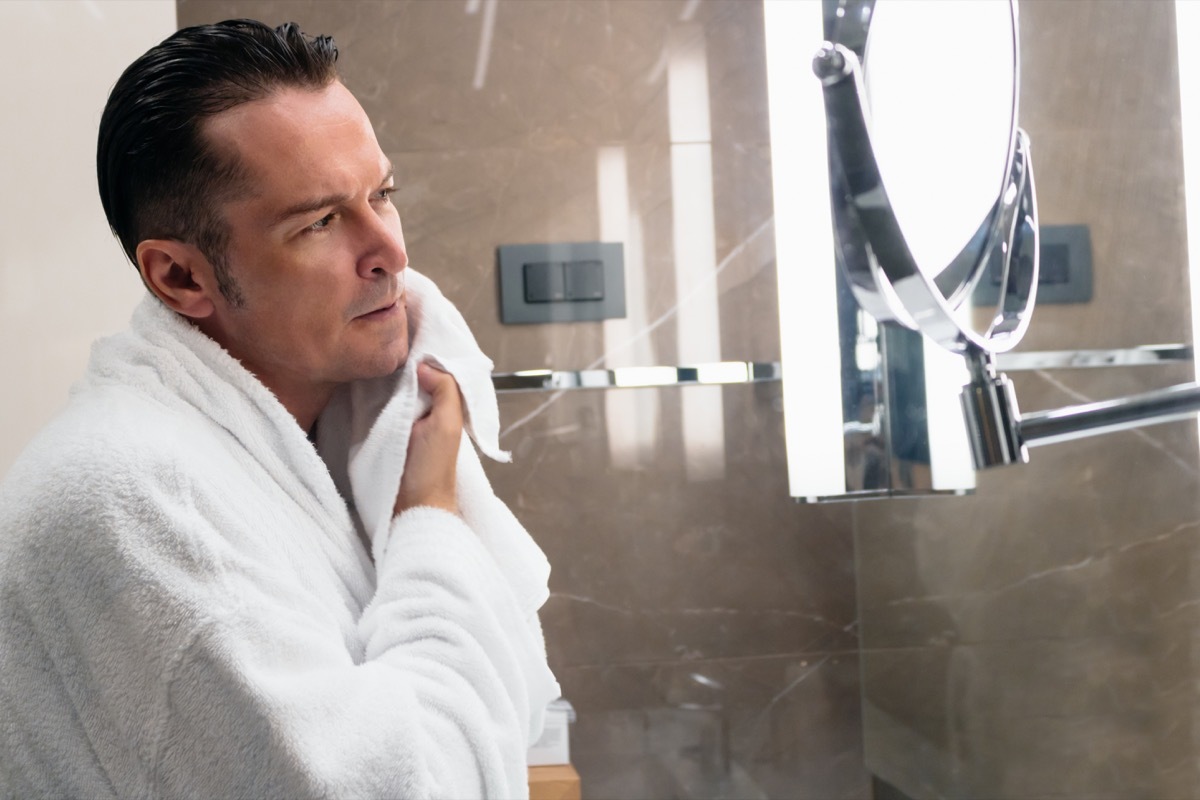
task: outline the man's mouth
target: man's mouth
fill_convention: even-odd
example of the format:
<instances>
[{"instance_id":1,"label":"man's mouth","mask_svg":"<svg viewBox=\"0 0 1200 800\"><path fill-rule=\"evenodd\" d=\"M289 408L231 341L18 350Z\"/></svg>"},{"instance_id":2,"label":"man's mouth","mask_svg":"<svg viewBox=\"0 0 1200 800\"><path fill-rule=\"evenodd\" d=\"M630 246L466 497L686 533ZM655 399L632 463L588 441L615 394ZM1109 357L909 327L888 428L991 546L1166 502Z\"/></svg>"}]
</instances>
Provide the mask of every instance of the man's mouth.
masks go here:
<instances>
[{"instance_id":1,"label":"man's mouth","mask_svg":"<svg viewBox=\"0 0 1200 800\"><path fill-rule=\"evenodd\" d=\"M406 292L403 280L399 279L387 286L383 297L376 299L374 306L367 306L370 310L353 315L353 319L375 320L385 318L398 311L402 313L406 307Z\"/></svg>"},{"instance_id":2,"label":"man's mouth","mask_svg":"<svg viewBox=\"0 0 1200 800\"><path fill-rule=\"evenodd\" d=\"M390 302L374 310L361 315L357 318L368 320L381 319L389 316L394 313L398 312L401 306L401 298L396 298Z\"/></svg>"}]
</instances>

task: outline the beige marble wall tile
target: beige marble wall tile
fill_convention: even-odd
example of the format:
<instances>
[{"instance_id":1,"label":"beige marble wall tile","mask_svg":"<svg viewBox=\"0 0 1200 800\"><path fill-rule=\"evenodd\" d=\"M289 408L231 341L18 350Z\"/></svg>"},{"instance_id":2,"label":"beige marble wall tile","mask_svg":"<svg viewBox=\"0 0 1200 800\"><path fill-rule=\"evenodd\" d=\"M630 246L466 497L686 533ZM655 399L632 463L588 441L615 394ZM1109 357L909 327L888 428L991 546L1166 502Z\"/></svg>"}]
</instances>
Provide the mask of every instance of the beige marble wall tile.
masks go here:
<instances>
[{"instance_id":1,"label":"beige marble wall tile","mask_svg":"<svg viewBox=\"0 0 1200 800\"><path fill-rule=\"evenodd\" d=\"M584 796L601 798L692 797L769 798L784 797L856 800L870 795L862 769L857 725L846 726L841 709L858 701L860 667L853 652L756 659L741 659L693 664L664 664L570 668L563 672L564 685L579 697L580 716L576 726L573 757L582 774Z\"/></svg>"},{"instance_id":2,"label":"beige marble wall tile","mask_svg":"<svg viewBox=\"0 0 1200 800\"><path fill-rule=\"evenodd\" d=\"M713 484L689 484L684 473L681 433L666 413L660 457L641 471L616 470L606 464L603 393L569 392L556 401L557 417L545 413L504 440L519 458L517 466L491 468L494 485L543 544L555 568L551 581L552 595L545 618L555 663L575 665L778 654L855 647L852 558L847 506L797 507L787 497L783 474L771 474L770 465L782 458L779 414L737 417L755 406L772 406L778 385L731 387L724 391L729 428L739 441L728 449L728 478ZM536 395L502 399L502 415L507 419L525 417L524 407L546 398Z\"/></svg>"}]
</instances>

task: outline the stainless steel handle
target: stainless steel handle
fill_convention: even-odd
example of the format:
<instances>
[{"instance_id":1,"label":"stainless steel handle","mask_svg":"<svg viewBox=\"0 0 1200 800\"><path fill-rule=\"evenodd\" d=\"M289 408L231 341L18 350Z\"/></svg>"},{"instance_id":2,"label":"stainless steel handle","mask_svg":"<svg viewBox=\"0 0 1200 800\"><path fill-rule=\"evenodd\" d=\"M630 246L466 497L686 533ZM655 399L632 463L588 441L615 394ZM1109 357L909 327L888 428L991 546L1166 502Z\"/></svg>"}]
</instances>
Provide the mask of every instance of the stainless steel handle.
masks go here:
<instances>
[{"instance_id":1,"label":"stainless steel handle","mask_svg":"<svg viewBox=\"0 0 1200 800\"><path fill-rule=\"evenodd\" d=\"M658 366L566 371L554 370L532 370L493 374L495 390L500 393L583 389L632 388L664 387L677 385L734 384L781 380L782 368L780 362L757 362L735 361L686 366ZM1193 360L1193 348L1188 344L1162 344L1115 350L1069 350L998 354L994 357L998 368L1005 371L1150 365Z\"/></svg>"},{"instance_id":2,"label":"stainless steel handle","mask_svg":"<svg viewBox=\"0 0 1200 800\"><path fill-rule=\"evenodd\" d=\"M1028 413L1021 416L1018 426L1019 437L1028 447L1054 443L1192 417L1200 410L1200 385L1193 383L1173 386L1160 390L1127 397L1052 410Z\"/></svg>"},{"instance_id":3,"label":"stainless steel handle","mask_svg":"<svg viewBox=\"0 0 1200 800\"><path fill-rule=\"evenodd\" d=\"M1193 359L1193 347L1185 344L1160 344L1121 349L1099 350L1079 350L1012 352L996 354L993 359L997 370L1006 371L1075 368L1088 368L1150 365L1173 362L1187 362Z\"/></svg>"},{"instance_id":4,"label":"stainless steel handle","mask_svg":"<svg viewBox=\"0 0 1200 800\"><path fill-rule=\"evenodd\" d=\"M497 393L559 390L663 387L679 385L715 385L748 383L780 380L782 367L776 362L747 362L737 361L702 364L691 366L659 366L567 371L543 370L529 370L511 373L497 373L492 376Z\"/></svg>"},{"instance_id":5,"label":"stainless steel handle","mask_svg":"<svg viewBox=\"0 0 1200 800\"><path fill-rule=\"evenodd\" d=\"M1012 410L1006 419L997 421L998 435L1007 432L1012 440L996 455L978 441L972 443L977 469L1024 460L1024 448L1186 418L1200 411L1200 384L1184 384L1140 395L1017 416L1015 397L1010 390L1001 393L1005 402L975 402L970 390L981 385L978 380L965 388L964 409L976 432L987 415L983 413L998 406ZM779 362L732 361L685 366L660 366L568 371L534 370L493 374L493 382L497 393L594 389L740 384L781 380L782 368ZM1191 345L1171 344L1112 350L1046 351L994 356L997 366L1007 371L1064 368L1087 368L1148 365L1190 361L1194 355ZM1003 375L992 379L1003 381Z\"/></svg>"}]
</instances>

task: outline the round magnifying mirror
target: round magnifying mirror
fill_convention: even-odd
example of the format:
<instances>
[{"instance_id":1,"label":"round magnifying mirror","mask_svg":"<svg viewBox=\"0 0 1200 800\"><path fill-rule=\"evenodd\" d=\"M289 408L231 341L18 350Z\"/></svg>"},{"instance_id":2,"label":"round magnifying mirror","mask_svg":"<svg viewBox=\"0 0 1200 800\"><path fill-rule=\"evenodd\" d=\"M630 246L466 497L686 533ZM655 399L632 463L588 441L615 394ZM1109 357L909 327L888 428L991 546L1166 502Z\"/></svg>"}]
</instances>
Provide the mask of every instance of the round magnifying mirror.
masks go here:
<instances>
[{"instance_id":1,"label":"round magnifying mirror","mask_svg":"<svg viewBox=\"0 0 1200 800\"><path fill-rule=\"evenodd\" d=\"M990 219L1008 178L1014 145L1017 102L1017 77L1015 16L1010 0L875 0L864 59L864 79L869 107L871 140L880 173L898 223L918 268L934 281L953 307L965 301L986 264L979 251Z\"/></svg>"}]
</instances>

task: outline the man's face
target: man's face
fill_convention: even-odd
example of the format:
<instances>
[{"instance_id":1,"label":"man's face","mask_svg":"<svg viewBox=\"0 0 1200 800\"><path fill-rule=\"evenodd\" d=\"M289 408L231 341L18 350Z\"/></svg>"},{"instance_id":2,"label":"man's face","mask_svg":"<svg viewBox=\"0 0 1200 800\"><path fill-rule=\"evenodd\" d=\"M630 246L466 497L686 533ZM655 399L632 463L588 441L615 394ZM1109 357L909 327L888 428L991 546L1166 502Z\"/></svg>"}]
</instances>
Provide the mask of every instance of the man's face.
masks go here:
<instances>
[{"instance_id":1,"label":"man's face","mask_svg":"<svg viewBox=\"0 0 1200 800\"><path fill-rule=\"evenodd\" d=\"M250 195L224 205L222 212L230 233L227 253L230 273L243 301L236 308L218 295L213 315L199 322L201 328L237 358L282 399L325 394L341 382L387 374L401 366L409 353L402 273L407 261L399 215L389 199L393 184L391 165L380 148L365 112L344 85L336 82L321 90L285 89L215 116L204 129L213 145L235 151L249 176Z\"/></svg>"}]
</instances>

